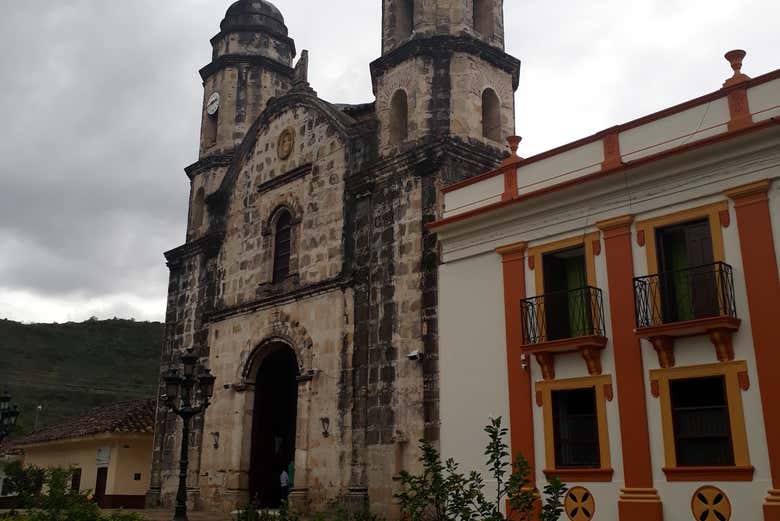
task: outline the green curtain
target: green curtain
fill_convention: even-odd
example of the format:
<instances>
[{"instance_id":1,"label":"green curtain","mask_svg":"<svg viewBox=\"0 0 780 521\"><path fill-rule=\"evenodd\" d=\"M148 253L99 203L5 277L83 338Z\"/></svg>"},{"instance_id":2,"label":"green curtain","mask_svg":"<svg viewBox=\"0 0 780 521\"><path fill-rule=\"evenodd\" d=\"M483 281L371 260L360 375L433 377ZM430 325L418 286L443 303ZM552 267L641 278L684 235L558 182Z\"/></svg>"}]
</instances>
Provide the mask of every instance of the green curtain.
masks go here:
<instances>
[{"instance_id":1,"label":"green curtain","mask_svg":"<svg viewBox=\"0 0 780 521\"><path fill-rule=\"evenodd\" d=\"M570 336L573 338L590 334L589 327L590 320L589 313L589 306L586 301L588 297L586 288L587 284L587 278L584 257L573 257L564 260L564 266L568 292L568 307Z\"/></svg>"}]
</instances>

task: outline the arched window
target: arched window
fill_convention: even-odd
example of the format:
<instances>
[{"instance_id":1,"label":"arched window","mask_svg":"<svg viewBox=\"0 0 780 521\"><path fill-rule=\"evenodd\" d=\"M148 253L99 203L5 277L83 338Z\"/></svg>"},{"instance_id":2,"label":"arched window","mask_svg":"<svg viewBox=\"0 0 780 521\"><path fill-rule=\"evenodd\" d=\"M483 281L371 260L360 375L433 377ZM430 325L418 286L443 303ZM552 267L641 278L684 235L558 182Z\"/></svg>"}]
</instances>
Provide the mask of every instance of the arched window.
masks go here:
<instances>
[{"instance_id":1,"label":"arched window","mask_svg":"<svg viewBox=\"0 0 780 521\"><path fill-rule=\"evenodd\" d=\"M273 277L273 282L280 282L287 278L290 272L292 217L288 211L283 210L277 218L274 237L274 254Z\"/></svg>"},{"instance_id":2,"label":"arched window","mask_svg":"<svg viewBox=\"0 0 780 521\"><path fill-rule=\"evenodd\" d=\"M392 96L390 111L390 138L391 144L397 144L405 141L408 135L408 104L406 92L400 89Z\"/></svg>"},{"instance_id":3,"label":"arched window","mask_svg":"<svg viewBox=\"0 0 780 521\"><path fill-rule=\"evenodd\" d=\"M483 92L482 99L482 110L483 136L493 141L500 142L502 133L500 106L500 101L496 93L492 89L488 88Z\"/></svg>"},{"instance_id":4,"label":"arched window","mask_svg":"<svg viewBox=\"0 0 780 521\"><path fill-rule=\"evenodd\" d=\"M414 28L414 0L396 0L396 37L399 41L407 38L413 34Z\"/></svg>"},{"instance_id":5,"label":"arched window","mask_svg":"<svg viewBox=\"0 0 780 521\"><path fill-rule=\"evenodd\" d=\"M205 199L205 195L204 188L200 187L196 192L192 205L192 227L196 229L201 227L203 223L204 213Z\"/></svg>"},{"instance_id":6,"label":"arched window","mask_svg":"<svg viewBox=\"0 0 780 521\"><path fill-rule=\"evenodd\" d=\"M473 13L474 29L484 37L488 39L492 38L494 32L493 25L494 21L493 6L494 0L473 0Z\"/></svg>"}]
</instances>

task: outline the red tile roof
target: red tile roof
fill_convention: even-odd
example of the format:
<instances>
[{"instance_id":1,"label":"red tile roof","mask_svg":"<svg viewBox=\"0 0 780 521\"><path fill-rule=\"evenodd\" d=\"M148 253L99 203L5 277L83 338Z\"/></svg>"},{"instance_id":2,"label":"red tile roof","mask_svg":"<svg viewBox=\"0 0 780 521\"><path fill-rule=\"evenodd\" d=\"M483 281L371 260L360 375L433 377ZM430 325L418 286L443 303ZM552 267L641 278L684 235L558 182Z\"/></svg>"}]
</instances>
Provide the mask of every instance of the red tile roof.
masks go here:
<instances>
[{"instance_id":1,"label":"red tile roof","mask_svg":"<svg viewBox=\"0 0 780 521\"><path fill-rule=\"evenodd\" d=\"M154 399L140 400L113 404L92 409L80 416L66 420L61 423L42 428L27 436L14 440L15 445L20 446L61 440L87 437L107 433L153 433L156 404Z\"/></svg>"}]
</instances>

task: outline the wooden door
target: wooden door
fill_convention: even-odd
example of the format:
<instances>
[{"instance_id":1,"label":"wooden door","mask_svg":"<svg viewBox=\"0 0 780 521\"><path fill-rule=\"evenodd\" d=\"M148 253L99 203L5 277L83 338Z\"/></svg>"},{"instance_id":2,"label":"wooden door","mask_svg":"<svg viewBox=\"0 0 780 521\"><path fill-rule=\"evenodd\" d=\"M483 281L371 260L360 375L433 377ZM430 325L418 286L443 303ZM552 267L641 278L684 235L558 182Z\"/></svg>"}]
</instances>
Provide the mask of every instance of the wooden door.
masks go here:
<instances>
[{"instance_id":1,"label":"wooden door","mask_svg":"<svg viewBox=\"0 0 780 521\"><path fill-rule=\"evenodd\" d=\"M99 506L103 507L105 506L105 502L107 479L108 467L102 467L97 469L97 475L94 494L96 501Z\"/></svg>"},{"instance_id":2,"label":"wooden door","mask_svg":"<svg viewBox=\"0 0 780 521\"><path fill-rule=\"evenodd\" d=\"M702 220L659 229L657 233L660 295L662 299L663 322L668 323L689 320L717 315L718 307L717 279L709 221Z\"/></svg>"}]
</instances>

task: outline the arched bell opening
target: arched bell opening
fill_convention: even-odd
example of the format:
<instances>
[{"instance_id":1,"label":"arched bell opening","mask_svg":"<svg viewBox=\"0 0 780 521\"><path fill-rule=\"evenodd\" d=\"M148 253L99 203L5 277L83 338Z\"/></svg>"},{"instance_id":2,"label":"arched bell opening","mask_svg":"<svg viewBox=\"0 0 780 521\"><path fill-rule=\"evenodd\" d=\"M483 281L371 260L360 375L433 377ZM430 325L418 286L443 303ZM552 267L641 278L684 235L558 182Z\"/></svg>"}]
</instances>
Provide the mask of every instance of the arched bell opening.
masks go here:
<instances>
[{"instance_id":1,"label":"arched bell opening","mask_svg":"<svg viewBox=\"0 0 780 521\"><path fill-rule=\"evenodd\" d=\"M299 367L295 351L285 343L277 342L263 347L264 356L256 361L252 369L254 384L250 469L249 474L249 491L251 500L260 508L278 508L281 503L281 483L280 479L282 470L294 475L294 461L295 457Z\"/></svg>"}]
</instances>

